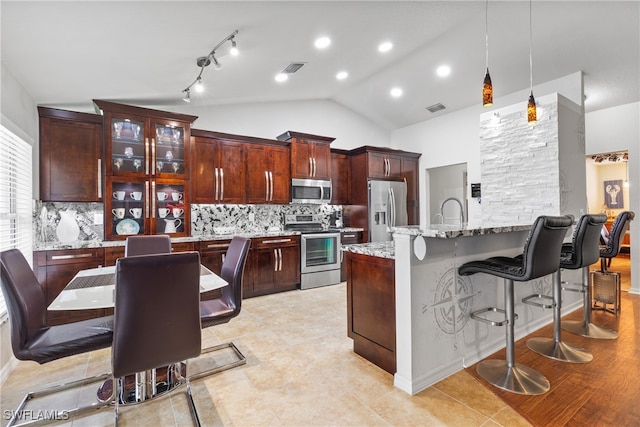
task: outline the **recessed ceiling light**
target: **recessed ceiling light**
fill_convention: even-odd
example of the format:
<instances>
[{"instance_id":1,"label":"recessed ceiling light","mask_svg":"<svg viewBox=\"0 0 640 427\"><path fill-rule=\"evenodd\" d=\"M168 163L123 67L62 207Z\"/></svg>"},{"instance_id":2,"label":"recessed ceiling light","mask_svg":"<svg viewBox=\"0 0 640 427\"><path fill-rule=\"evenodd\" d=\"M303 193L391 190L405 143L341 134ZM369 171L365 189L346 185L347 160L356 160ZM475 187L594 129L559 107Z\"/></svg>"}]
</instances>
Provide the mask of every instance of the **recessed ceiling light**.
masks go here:
<instances>
[{"instance_id":1,"label":"recessed ceiling light","mask_svg":"<svg viewBox=\"0 0 640 427\"><path fill-rule=\"evenodd\" d=\"M331 43L331 42L330 38L326 37L321 37L317 39L316 40L314 44L316 48L321 49L327 48Z\"/></svg>"},{"instance_id":2,"label":"recessed ceiling light","mask_svg":"<svg viewBox=\"0 0 640 427\"><path fill-rule=\"evenodd\" d=\"M391 96L397 98L403 95L403 90L402 89L398 87L393 87L390 92Z\"/></svg>"},{"instance_id":3,"label":"recessed ceiling light","mask_svg":"<svg viewBox=\"0 0 640 427\"><path fill-rule=\"evenodd\" d=\"M280 73L275 76L275 80L278 82L285 82L287 79L288 81L288 75L284 73Z\"/></svg>"},{"instance_id":4,"label":"recessed ceiling light","mask_svg":"<svg viewBox=\"0 0 640 427\"><path fill-rule=\"evenodd\" d=\"M451 72L451 68L447 65L442 65L437 68L436 72L438 76L443 77L449 76Z\"/></svg>"},{"instance_id":5,"label":"recessed ceiling light","mask_svg":"<svg viewBox=\"0 0 640 427\"><path fill-rule=\"evenodd\" d=\"M382 53L384 53L389 51L392 49L393 45L391 42L387 41L382 43L378 46L378 51Z\"/></svg>"},{"instance_id":6,"label":"recessed ceiling light","mask_svg":"<svg viewBox=\"0 0 640 427\"><path fill-rule=\"evenodd\" d=\"M343 80L347 78L348 76L348 72L346 71L341 71L336 74L336 79L341 80Z\"/></svg>"}]
</instances>

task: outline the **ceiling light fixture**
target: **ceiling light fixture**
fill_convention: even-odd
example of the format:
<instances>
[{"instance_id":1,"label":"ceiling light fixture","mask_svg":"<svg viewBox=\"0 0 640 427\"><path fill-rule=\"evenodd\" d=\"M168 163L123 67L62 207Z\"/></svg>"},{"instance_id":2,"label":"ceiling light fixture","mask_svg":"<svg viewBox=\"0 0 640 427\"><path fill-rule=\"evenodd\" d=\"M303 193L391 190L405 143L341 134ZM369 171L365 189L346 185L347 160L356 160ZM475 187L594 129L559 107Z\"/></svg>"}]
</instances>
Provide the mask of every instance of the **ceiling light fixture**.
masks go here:
<instances>
[{"instance_id":1,"label":"ceiling light fixture","mask_svg":"<svg viewBox=\"0 0 640 427\"><path fill-rule=\"evenodd\" d=\"M233 56L237 56L239 55L239 51L237 47L236 41L233 38L231 41L232 45L230 49L230 54Z\"/></svg>"},{"instance_id":2,"label":"ceiling light fixture","mask_svg":"<svg viewBox=\"0 0 640 427\"><path fill-rule=\"evenodd\" d=\"M488 68L489 58L488 28L488 0L486 0L485 11L485 41L486 63L486 73L484 78L483 87L483 106L487 107L493 105L493 90L492 83Z\"/></svg>"},{"instance_id":3,"label":"ceiling light fixture","mask_svg":"<svg viewBox=\"0 0 640 427\"><path fill-rule=\"evenodd\" d=\"M536 102L533 93L532 89L533 85L532 56L532 15L531 8L532 0L529 0L529 20L530 32L529 36L530 40L530 53L529 57L530 73L530 96L528 101L527 110L527 120L529 124L534 124L537 120Z\"/></svg>"},{"instance_id":4,"label":"ceiling light fixture","mask_svg":"<svg viewBox=\"0 0 640 427\"><path fill-rule=\"evenodd\" d=\"M330 38L326 37L321 37L317 39L316 40L314 44L316 48L321 49L327 48L331 43L331 42Z\"/></svg>"},{"instance_id":5,"label":"ceiling light fixture","mask_svg":"<svg viewBox=\"0 0 640 427\"><path fill-rule=\"evenodd\" d=\"M197 58L196 63L200 70L195 80L181 92L185 94L182 100L188 103L190 102L190 92L192 88L198 92L202 92L204 89L202 82L202 76L205 68L213 63L216 70L222 69L222 66L215 56L216 52L225 42L230 41L232 45L231 50L232 55L236 56L238 52L235 40L235 37L239 31L235 30L215 46L207 56Z\"/></svg>"},{"instance_id":6,"label":"ceiling light fixture","mask_svg":"<svg viewBox=\"0 0 640 427\"><path fill-rule=\"evenodd\" d=\"M445 65L442 65L438 67L436 71L437 75L441 77L445 77L449 76L451 72L451 68L449 66Z\"/></svg>"},{"instance_id":7,"label":"ceiling light fixture","mask_svg":"<svg viewBox=\"0 0 640 427\"><path fill-rule=\"evenodd\" d=\"M348 72L344 71L341 71L336 74L336 79L341 80L343 80L347 78L348 76Z\"/></svg>"},{"instance_id":8,"label":"ceiling light fixture","mask_svg":"<svg viewBox=\"0 0 640 427\"><path fill-rule=\"evenodd\" d=\"M284 73L279 73L275 76L275 80L278 82L284 82L288 80L288 74Z\"/></svg>"},{"instance_id":9,"label":"ceiling light fixture","mask_svg":"<svg viewBox=\"0 0 640 427\"><path fill-rule=\"evenodd\" d=\"M393 48L393 44L391 42L387 41L382 43L378 46L378 51L382 53L385 53L389 51Z\"/></svg>"},{"instance_id":10,"label":"ceiling light fixture","mask_svg":"<svg viewBox=\"0 0 640 427\"><path fill-rule=\"evenodd\" d=\"M403 92L401 88L397 87L393 88L392 88L390 92L391 96L397 98L402 96Z\"/></svg>"}]
</instances>

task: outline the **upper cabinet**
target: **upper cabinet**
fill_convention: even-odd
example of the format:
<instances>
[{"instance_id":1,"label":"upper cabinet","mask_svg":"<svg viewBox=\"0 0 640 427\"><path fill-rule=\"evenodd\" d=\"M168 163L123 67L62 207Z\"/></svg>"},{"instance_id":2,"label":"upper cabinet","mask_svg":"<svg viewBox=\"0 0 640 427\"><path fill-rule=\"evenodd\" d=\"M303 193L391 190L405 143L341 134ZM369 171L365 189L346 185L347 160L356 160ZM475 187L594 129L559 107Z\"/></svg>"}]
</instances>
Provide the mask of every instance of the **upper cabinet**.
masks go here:
<instances>
[{"instance_id":1,"label":"upper cabinet","mask_svg":"<svg viewBox=\"0 0 640 427\"><path fill-rule=\"evenodd\" d=\"M350 204L351 196L351 173L350 158L347 151L332 149L331 152L331 181L332 183L331 204L338 205L343 205Z\"/></svg>"},{"instance_id":2,"label":"upper cabinet","mask_svg":"<svg viewBox=\"0 0 640 427\"><path fill-rule=\"evenodd\" d=\"M190 129L191 124L197 117L119 104L106 101L93 100L103 113L103 120L106 166L104 207L105 211L105 240L124 239L129 235L154 234L168 234L173 237L190 236L190 187L189 183Z\"/></svg>"},{"instance_id":3,"label":"upper cabinet","mask_svg":"<svg viewBox=\"0 0 640 427\"><path fill-rule=\"evenodd\" d=\"M102 135L102 117L98 115L67 111L42 107L38 107L40 127L40 200L51 202L97 202L102 201L102 172L103 168Z\"/></svg>"},{"instance_id":4,"label":"upper cabinet","mask_svg":"<svg viewBox=\"0 0 640 427\"><path fill-rule=\"evenodd\" d=\"M274 144L246 144L245 162L247 181L246 190L247 202L254 204L260 203L281 204L286 204L290 202L290 191L291 179L290 170L291 156L289 147L280 143L276 146L277 141L273 141Z\"/></svg>"},{"instance_id":5,"label":"upper cabinet","mask_svg":"<svg viewBox=\"0 0 640 427\"><path fill-rule=\"evenodd\" d=\"M392 179L402 179L402 170L401 166L402 160L402 156L396 154L384 152L369 151L367 154L367 162L368 176L369 178Z\"/></svg>"},{"instance_id":6,"label":"upper cabinet","mask_svg":"<svg viewBox=\"0 0 640 427\"><path fill-rule=\"evenodd\" d=\"M244 166L245 144L233 139L231 135L194 129L192 135L191 176L192 203L245 203L245 170Z\"/></svg>"},{"instance_id":7,"label":"upper cabinet","mask_svg":"<svg viewBox=\"0 0 640 427\"><path fill-rule=\"evenodd\" d=\"M291 178L328 180L331 179L331 165L330 144L335 138L326 137L301 133L297 132L288 131L277 137L278 140L291 142Z\"/></svg>"}]
</instances>

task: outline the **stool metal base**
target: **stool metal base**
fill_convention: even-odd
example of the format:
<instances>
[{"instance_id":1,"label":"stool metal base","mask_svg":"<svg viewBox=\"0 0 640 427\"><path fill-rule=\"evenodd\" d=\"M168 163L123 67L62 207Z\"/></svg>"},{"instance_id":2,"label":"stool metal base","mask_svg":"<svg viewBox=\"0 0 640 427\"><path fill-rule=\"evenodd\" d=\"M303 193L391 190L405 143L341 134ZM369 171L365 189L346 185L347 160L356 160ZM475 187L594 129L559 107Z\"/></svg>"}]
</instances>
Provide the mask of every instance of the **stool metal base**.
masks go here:
<instances>
[{"instance_id":1,"label":"stool metal base","mask_svg":"<svg viewBox=\"0 0 640 427\"><path fill-rule=\"evenodd\" d=\"M579 347L563 342L556 342L553 338L539 337L528 339L526 343L528 348L537 353L555 360L573 363L586 363L593 360L593 356L586 348Z\"/></svg>"},{"instance_id":2,"label":"stool metal base","mask_svg":"<svg viewBox=\"0 0 640 427\"><path fill-rule=\"evenodd\" d=\"M506 360L489 359L481 362L477 365L477 372L480 376L493 385L501 389L518 394L529 395L538 395L547 392L550 388L550 383L542 374L535 370L526 366L516 363L510 368Z\"/></svg>"},{"instance_id":3,"label":"stool metal base","mask_svg":"<svg viewBox=\"0 0 640 427\"><path fill-rule=\"evenodd\" d=\"M562 324L562 329L572 333L586 337L597 339L618 339L618 332L610 329L603 328L588 322L582 321L564 321Z\"/></svg>"}]
</instances>

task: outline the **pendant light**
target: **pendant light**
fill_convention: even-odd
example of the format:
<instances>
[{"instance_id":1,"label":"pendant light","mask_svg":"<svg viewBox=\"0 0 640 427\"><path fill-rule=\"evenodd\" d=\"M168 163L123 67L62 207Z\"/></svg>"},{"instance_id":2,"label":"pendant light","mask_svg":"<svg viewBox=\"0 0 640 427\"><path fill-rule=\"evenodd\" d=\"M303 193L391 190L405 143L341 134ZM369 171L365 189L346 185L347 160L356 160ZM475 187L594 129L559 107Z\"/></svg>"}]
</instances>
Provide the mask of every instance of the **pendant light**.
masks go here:
<instances>
[{"instance_id":1,"label":"pendant light","mask_svg":"<svg viewBox=\"0 0 640 427\"><path fill-rule=\"evenodd\" d=\"M493 101L493 89L488 67L489 58L488 41L488 0L486 0L485 11L485 41L486 63L486 73L484 78L483 87L483 106L487 107L492 105Z\"/></svg>"},{"instance_id":2,"label":"pendant light","mask_svg":"<svg viewBox=\"0 0 640 427\"><path fill-rule=\"evenodd\" d=\"M527 119L529 124L535 123L537 120L536 102L533 93L532 89L533 85L532 68L532 19L531 8L532 0L529 0L529 4L530 32L530 53L529 57L530 73L530 94L527 107Z\"/></svg>"}]
</instances>

